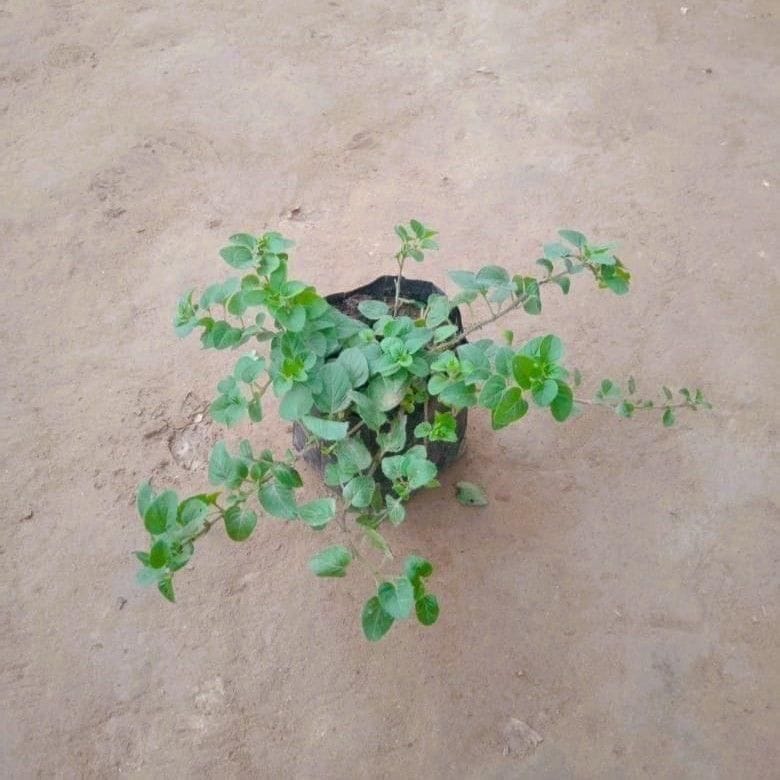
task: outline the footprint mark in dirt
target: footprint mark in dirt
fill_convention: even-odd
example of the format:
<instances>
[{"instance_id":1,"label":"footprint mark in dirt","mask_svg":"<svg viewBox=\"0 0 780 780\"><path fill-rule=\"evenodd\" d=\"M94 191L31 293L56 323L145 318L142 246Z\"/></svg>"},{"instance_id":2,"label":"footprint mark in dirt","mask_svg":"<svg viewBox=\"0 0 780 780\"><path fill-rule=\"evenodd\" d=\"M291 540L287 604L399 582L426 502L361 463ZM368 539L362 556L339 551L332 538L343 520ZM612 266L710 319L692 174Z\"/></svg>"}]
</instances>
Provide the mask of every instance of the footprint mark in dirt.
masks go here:
<instances>
[{"instance_id":1,"label":"footprint mark in dirt","mask_svg":"<svg viewBox=\"0 0 780 780\"><path fill-rule=\"evenodd\" d=\"M98 61L96 52L87 46L80 44L63 44L56 45L50 50L45 63L51 67L62 69L68 69L77 67L87 64L92 68L97 67Z\"/></svg>"},{"instance_id":2,"label":"footprint mark in dirt","mask_svg":"<svg viewBox=\"0 0 780 780\"><path fill-rule=\"evenodd\" d=\"M377 144L377 141L371 131L361 131L352 136L352 137L346 148L349 150L368 149L374 148Z\"/></svg>"}]
</instances>

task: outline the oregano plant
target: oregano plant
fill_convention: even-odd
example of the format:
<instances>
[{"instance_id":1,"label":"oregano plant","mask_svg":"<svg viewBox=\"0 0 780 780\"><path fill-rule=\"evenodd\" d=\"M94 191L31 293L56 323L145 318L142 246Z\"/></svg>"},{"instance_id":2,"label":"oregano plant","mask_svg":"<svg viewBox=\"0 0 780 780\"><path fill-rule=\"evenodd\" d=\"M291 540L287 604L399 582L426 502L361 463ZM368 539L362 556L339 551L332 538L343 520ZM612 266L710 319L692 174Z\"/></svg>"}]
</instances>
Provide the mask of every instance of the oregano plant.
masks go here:
<instances>
[{"instance_id":1,"label":"oregano plant","mask_svg":"<svg viewBox=\"0 0 780 780\"><path fill-rule=\"evenodd\" d=\"M136 506L150 537L147 549L135 553L142 566L137 579L143 584L155 584L165 598L174 602L174 577L189 561L198 542L217 524L237 543L250 539L258 523L273 519L309 526L321 542L308 567L316 577L351 577L356 567L366 571L371 590L362 609L362 630L369 640L378 640L397 622L414 616L425 627L437 622L439 601L428 589L434 566L418 554L398 559L382 532L386 525L398 526L406 521L408 503L416 491L439 487L436 451L456 452L465 432L465 409L484 409L494 431L518 423L533 409L548 413L561 424L587 406L601 406L626 419L641 413L658 414L664 426L674 425L678 412L710 407L700 390L661 388L657 399L639 396L633 377L621 385L604 378L591 398L578 395L582 377L564 366L564 347L558 336L542 333L515 343L513 331L505 331L501 340L473 339L479 330L519 309L533 316L541 315L543 291L551 286L568 296L574 278L584 274L606 291L622 296L629 291L630 274L610 244L592 244L580 231L559 230L559 240L544 246L536 274L514 273L498 265L449 272L458 292L450 296L435 292L421 298L404 294L407 262L422 263L427 252L437 249L436 232L415 219L395 229L400 241L392 287L381 297L356 296L336 306L305 282L290 278L289 251L293 244L278 233L233 235L219 254L238 273L206 288L198 297L192 290L179 300L173 326L180 337L198 329L204 349L244 350L220 384L209 412L214 421L230 427L244 421L261 422L266 394L274 393L280 418L293 423L298 434L295 448L276 452L246 438L233 450L220 440L211 450L207 491L183 498L170 489L156 492L148 482L139 487ZM320 466L325 484L318 498L303 500L302 458ZM460 482L456 498L467 506L486 505L486 491L471 482ZM479 306L486 312L463 327L458 308Z\"/></svg>"}]
</instances>

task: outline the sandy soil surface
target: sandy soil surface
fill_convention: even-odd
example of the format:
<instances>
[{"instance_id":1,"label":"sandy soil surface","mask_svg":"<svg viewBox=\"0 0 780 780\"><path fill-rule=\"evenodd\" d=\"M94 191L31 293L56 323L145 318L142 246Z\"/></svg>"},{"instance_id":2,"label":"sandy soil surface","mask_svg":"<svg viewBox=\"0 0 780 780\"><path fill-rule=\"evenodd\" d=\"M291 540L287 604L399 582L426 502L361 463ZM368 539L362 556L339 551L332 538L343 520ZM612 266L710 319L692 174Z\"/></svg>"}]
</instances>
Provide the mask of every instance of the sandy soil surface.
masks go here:
<instances>
[{"instance_id":1,"label":"sandy soil surface","mask_svg":"<svg viewBox=\"0 0 780 780\"><path fill-rule=\"evenodd\" d=\"M3 501L0 709L0 773L5 777L564 778L769 778L778 776L780 661L778 650L778 282L778 6L771 0L609 2L594 0L265 1L0 1L0 230L3 271L0 479ZM425 550L438 568L432 583L444 609L435 629L400 625L378 646L363 641L357 617L368 586L362 577L317 581L305 568L322 539L270 520L242 547L214 533L179 580L177 607L136 586L130 552L146 541L131 500L145 476L188 492L205 484L204 457L221 431L197 415L234 359L176 339L169 324L178 292L222 275L217 250L232 231L278 228L298 241L297 272L328 292L355 286L391 269L392 225L413 215L440 229L443 249L420 271L444 286L446 269L498 262L529 271L539 246L564 225L619 242L636 279L632 295L621 299L578 283L569 299L550 294L543 319L513 318L518 334L556 331L587 378L638 376L644 389L677 381L705 387L718 409L667 432L655 419L628 423L597 411L562 427L540 414L494 437L478 413L470 421L468 453L444 479L444 490L416 498L408 522L391 537L400 551ZM464 476L490 487L491 507L477 512L454 505L451 485ZM252 437L282 449L290 433L272 420Z\"/></svg>"}]
</instances>

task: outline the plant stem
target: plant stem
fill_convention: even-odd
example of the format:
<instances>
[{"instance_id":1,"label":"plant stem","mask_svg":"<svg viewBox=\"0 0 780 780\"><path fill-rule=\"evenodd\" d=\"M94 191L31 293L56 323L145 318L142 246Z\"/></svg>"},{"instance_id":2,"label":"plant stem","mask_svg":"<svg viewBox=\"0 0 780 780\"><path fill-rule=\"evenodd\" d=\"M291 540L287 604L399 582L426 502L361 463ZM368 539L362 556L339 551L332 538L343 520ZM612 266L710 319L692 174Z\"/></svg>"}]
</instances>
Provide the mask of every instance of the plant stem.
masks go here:
<instances>
[{"instance_id":1,"label":"plant stem","mask_svg":"<svg viewBox=\"0 0 780 780\"><path fill-rule=\"evenodd\" d=\"M400 305L401 297L401 287L402 275L405 259L402 255L400 258L397 254L396 258L399 268L398 274L396 278L395 289L395 295L393 309L393 316L396 316Z\"/></svg>"},{"instance_id":2,"label":"plant stem","mask_svg":"<svg viewBox=\"0 0 780 780\"><path fill-rule=\"evenodd\" d=\"M447 350L458 344L471 333L484 327L523 305L530 297L526 294L515 299L510 306L493 313L491 316L469 326L463 332L440 344L429 351L436 353ZM538 281L538 286L553 282L570 274L567 270L556 275Z\"/></svg>"},{"instance_id":3,"label":"plant stem","mask_svg":"<svg viewBox=\"0 0 780 780\"><path fill-rule=\"evenodd\" d=\"M645 411L655 411L664 409L691 408L691 403L683 402L672 404L655 404L651 407L637 406L634 407L634 412ZM574 397L573 401L577 404L595 406L599 406L613 410L619 404L610 404L597 400L583 399Z\"/></svg>"},{"instance_id":4,"label":"plant stem","mask_svg":"<svg viewBox=\"0 0 780 780\"><path fill-rule=\"evenodd\" d=\"M199 532L188 539L184 540L187 542L193 542L208 533L214 524L216 524L219 520L223 518L223 510L219 507L219 513L210 520L205 520L203 528Z\"/></svg>"}]
</instances>

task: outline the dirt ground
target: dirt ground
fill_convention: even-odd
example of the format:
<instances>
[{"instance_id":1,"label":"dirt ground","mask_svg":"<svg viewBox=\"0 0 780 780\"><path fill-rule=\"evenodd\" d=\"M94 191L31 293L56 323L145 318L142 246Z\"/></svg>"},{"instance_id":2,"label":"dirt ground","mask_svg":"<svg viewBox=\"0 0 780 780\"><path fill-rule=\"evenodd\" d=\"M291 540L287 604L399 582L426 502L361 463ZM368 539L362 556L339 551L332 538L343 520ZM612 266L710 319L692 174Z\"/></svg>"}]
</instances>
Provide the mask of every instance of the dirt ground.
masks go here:
<instances>
[{"instance_id":1,"label":"dirt ground","mask_svg":"<svg viewBox=\"0 0 780 780\"><path fill-rule=\"evenodd\" d=\"M0 4L0 230L3 270L0 480L4 502L0 566L0 772L4 777L579 778L776 778L780 772L780 663L778 621L778 159L780 26L774 0L608 2L604 0L184 1L3 0ZM135 585L132 551L146 542L132 504L135 486L147 476L185 492L205 486L204 456L222 431L198 416L235 357L176 340L170 320L178 293L224 275L217 251L233 231L277 228L297 241L296 274L330 293L392 271L393 225L412 216L440 229L443 249L416 271L446 286L446 269L497 262L531 272L539 245L564 226L618 242L635 279L633 294L619 299L578 278L568 299L550 293L542 319L518 314L509 324L522 336L556 331L588 381L634 374L646 390L668 383L704 386L717 409L666 431L655 418L626 422L596 410L563 427L539 414L493 437L484 416L472 415L467 455L443 478L444 488L415 499L407 523L390 537L400 554L425 551L437 567L431 586L442 600L442 618L431 630L404 623L376 646L362 640L358 615L370 584L359 575L335 582L314 579L305 566L323 539L268 519L243 547L212 533L178 581L177 606ZM489 487L491 505L478 512L453 503L453 482L465 477ZM270 415L252 437L281 451L290 433Z\"/></svg>"}]
</instances>

